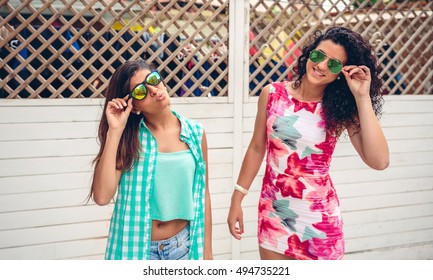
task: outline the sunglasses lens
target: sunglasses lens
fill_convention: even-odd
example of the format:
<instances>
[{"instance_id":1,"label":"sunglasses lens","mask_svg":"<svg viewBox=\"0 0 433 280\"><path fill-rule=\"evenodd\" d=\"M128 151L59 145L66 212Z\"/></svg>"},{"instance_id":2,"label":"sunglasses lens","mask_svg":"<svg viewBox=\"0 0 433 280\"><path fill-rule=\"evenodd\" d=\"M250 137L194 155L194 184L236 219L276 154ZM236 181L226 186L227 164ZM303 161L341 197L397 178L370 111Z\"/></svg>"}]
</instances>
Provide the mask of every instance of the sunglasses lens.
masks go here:
<instances>
[{"instance_id":1,"label":"sunglasses lens","mask_svg":"<svg viewBox=\"0 0 433 280\"><path fill-rule=\"evenodd\" d=\"M131 94L133 98L138 99L136 100L141 100L145 98L147 94L147 89L143 84L139 84L141 85L136 86L133 90Z\"/></svg>"},{"instance_id":2,"label":"sunglasses lens","mask_svg":"<svg viewBox=\"0 0 433 280\"><path fill-rule=\"evenodd\" d=\"M328 67L333 74L338 74L342 69L342 63L337 60L333 59L329 59L328 63Z\"/></svg>"},{"instance_id":3,"label":"sunglasses lens","mask_svg":"<svg viewBox=\"0 0 433 280\"><path fill-rule=\"evenodd\" d=\"M325 61L326 55L322 52L317 50L313 50L312 52L311 50L310 56L310 60L315 63L322 62L324 59Z\"/></svg>"},{"instance_id":4,"label":"sunglasses lens","mask_svg":"<svg viewBox=\"0 0 433 280\"><path fill-rule=\"evenodd\" d=\"M147 83L153 86L158 85L161 81L161 77L159 73L157 72L153 72L149 74L146 79L146 83Z\"/></svg>"}]
</instances>

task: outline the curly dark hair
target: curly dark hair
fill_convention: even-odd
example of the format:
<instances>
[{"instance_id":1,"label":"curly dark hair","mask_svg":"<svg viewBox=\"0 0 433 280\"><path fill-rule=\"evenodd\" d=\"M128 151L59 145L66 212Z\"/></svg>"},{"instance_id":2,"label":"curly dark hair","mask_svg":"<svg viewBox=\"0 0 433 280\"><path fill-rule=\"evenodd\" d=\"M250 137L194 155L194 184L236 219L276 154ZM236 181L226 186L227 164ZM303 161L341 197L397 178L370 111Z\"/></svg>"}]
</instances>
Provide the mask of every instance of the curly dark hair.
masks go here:
<instances>
[{"instance_id":1,"label":"curly dark hair","mask_svg":"<svg viewBox=\"0 0 433 280\"><path fill-rule=\"evenodd\" d=\"M370 97L376 117L380 117L383 103L382 90L382 80L379 76L381 68L376 57L373 53L373 47L357 33L349 29L342 27L331 27L323 33L319 30L315 31L311 38L311 42L302 49L302 53L298 60L295 69L296 75L292 87L297 88L301 85L303 76L306 74L306 65L311 51L317 48L320 43L325 40L330 40L336 44L341 45L345 50L347 54L347 60L346 65L365 65L370 69L371 75ZM326 130L333 135L338 136L348 127L355 127L355 132L359 132L360 128L358 117L358 111L354 97L348 86L344 75L340 74L340 78L335 80L326 87L322 102L322 112L326 122Z\"/></svg>"}]
</instances>

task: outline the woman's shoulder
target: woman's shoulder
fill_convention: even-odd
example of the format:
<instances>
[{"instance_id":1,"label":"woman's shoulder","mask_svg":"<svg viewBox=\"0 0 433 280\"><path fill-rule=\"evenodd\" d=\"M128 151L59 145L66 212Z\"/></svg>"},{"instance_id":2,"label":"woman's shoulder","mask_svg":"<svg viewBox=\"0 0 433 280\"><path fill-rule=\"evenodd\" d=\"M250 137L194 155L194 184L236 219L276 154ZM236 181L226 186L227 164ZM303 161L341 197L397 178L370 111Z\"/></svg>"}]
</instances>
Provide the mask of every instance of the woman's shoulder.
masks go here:
<instances>
[{"instance_id":1,"label":"woman's shoulder","mask_svg":"<svg viewBox=\"0 0 433 280\"><path fill-rule=\"evenodd\" d=\"M190 130L197 133L202 133L203 127L203 125L198 121L182 115L174 111L171 112L178 118L182 125L183 126L185 126Z\"/></svg>"},{"instance_id":2,"label":"woman's shoulder","mask_svg":"<svg viewBox=\"0 0 433 280\"><path fill-rule=\"evenodd\" d=\"M286 92L287 90L287 85L291 82L285 81L281 81L279 82L274 82L270 83L263 87L261 94L265 94L265 95L283 92Z\"/></svg>"},{"instance_id":3,"label":"woman's shoulder","mask_svg":"<svg viewBox=\"0 0 433 280\"><path fill-rule=\"evenodd\" d=\"M286 95L288 91L288 87L290 86L291 82L287 81L282 81L278 82L274 82L269 85L269 93L272 94L282 94Z\"/></svg>"}]
</instances>

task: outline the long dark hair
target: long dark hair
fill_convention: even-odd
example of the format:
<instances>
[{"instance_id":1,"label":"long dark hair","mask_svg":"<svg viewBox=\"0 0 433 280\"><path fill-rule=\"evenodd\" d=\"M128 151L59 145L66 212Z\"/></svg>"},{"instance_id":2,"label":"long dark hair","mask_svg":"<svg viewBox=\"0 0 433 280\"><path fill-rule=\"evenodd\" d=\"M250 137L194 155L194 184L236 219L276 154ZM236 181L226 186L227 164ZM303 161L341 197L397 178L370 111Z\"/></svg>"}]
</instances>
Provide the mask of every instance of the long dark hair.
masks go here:
<instances>
[{"instance_id":1,"label":"long dark hair","mask_svg":"<svg viewBox=\"0 0 433 280\"><path fill-rule=\"evenodd\" d=\"M376 117L380 117L382 109L383 99L381 92L382 90L382 80L379 76L381 68L376 57L373 53L373 47L357 33L349 29L342 27L330 27L324 34L319 30L314 32L310 43L302 49L302 53L297 61L295 82L291 85L296 89L301 85L303 76L306 74L306 65L311 51L317 48L320 43L325 40L329 40L343 47L347 54L347 60L346 65L365 65L370 69L371 75L370 97ZM348 127L355 127L358 132L360 127L355 99L348 86L344 75L340 74L339 79L335 80L326 87L322 102L323 113L326 123L326 130L333 135L338 136Z\"/></svg>"},{"instance_id":2,"label":"long dark hair","mask_svg":"<svg viewBox=\"0 0 433 280\"><path fill-rule=\"evenodd\" d=\"M107 88L104 94L105 100L103 111L98 131L98 138L100 145L100 149L96 157L92 162L95 169L102 155L105 145L109 126L105 112L109 101L115 98L123 98L129 94L130 80L138 71L143 70L153 71L155 69L153 65L149 64L142 60L138 60L134 61L129 61L123 64L115 70L110 80ZM138 136L139 124L143 116L131 113L128 118L127 123L121 137L118 148L116 158L116 169L123 171L132 169L138 158L141 147ZM93 192L93 183L87 198L87 203L91 199Z\"/></svg>"},{"instance_id":3,"label":"long dark hair","mask_svg":"<svg viewBox=\"0 0 433 280\"><path fill-rule=\"evenodd\" d=\"M116 69L111 78L105 93L106 98L98 132L98 137L100 144L100 150L93 162L97 164L101 157L104 149L109 126L105 112L107 107L108 102L114 98L123 98L129 93L130 81L131 77L141 70L147 70L151 71L155 68L142 60L135 61L128 61ZM143 116L142 115L130 114L127 123L120 140L116 158L116 169L121 170L128 170L132 168L136 159L141 149L138 136L139 124Z\"/></svg>"}]
</instances>

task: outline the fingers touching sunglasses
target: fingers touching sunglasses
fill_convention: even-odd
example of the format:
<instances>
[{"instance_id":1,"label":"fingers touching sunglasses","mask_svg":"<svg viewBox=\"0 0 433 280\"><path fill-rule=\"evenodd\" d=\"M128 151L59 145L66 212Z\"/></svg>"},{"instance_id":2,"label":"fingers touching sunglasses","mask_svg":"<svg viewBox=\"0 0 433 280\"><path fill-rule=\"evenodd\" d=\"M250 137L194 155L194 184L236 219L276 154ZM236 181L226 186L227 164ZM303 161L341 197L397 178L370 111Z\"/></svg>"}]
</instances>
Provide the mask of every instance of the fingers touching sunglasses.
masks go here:
<instances>
[{"instance_id":1,"label":"fingers touching sunglasses","mask_svg":"<svg viewBox=\"0 0 433 280\"><path fill-rule=\"evenodd\" d=\"M340 73L343 67L342 63L338 60L333 58L329 58L327 65L332 74L336 74ZM311 61L315 63L319 63L323 61L328 57L323 51L319 50L315 49L317 50L312 50L309 57Z\"/></svg>"},{"instance_id":2,"label":"fingers touching sunglasses","mask_svg":"<svg viewBox=\"0 0 433 280\"><path fill-rule=\"evenodd\" d=\"M148 74L143 82L139 84L134 87L129 95L133 98L137 100L142 100L146 97L148 93L148 89L146 86L146 84L153 86L155 86L159 84L162 80L162 78L158 71L152 71L152 72Z\"/></svg>"}]
</instances>

